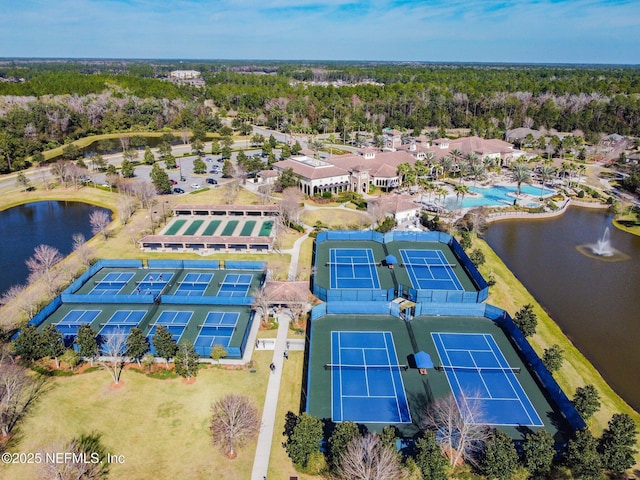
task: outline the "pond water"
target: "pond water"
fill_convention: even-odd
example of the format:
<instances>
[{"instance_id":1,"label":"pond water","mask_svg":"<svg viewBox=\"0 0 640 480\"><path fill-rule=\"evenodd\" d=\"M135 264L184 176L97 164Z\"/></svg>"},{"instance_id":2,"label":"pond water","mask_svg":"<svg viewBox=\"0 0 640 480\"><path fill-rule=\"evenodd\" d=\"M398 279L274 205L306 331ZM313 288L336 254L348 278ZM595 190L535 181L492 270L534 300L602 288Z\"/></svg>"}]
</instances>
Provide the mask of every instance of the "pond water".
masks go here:
<instances>
[{"instance_id":1,"label":"pond water","mask_svg":"<svg viewBox=\"0 0 640 480\"><path fill-rule=\"evenodd\" d=\"M92 211L102 208L87 204L76 202L50 201L40 201L17 206L0 212L0 268L3 273L0 277L0 295L13 285L26 283L29 272L26 266L25 261L32 256L36 246L44 244L57 248L65 257L72 249L72 236L76 233L82 233L87 240L92 237L89 217Z\"/></svg>"},{"instance_id":2,"label":"pond water","mask_svg":"<svg viewBox=\"0 0 640 480\"><path fill-rule=\"evenodd\" d=\"M550 219L502 221L491 225L486 234L486 240L507 265L537 299L580 350L596 367L607 381L635 410L640 411L640 372L637 355L640 338L640 302L637 297L640 284L640 237L625 233L611 226L611 217L599 211L571 207L562 216ZM629 257L623 261L609 261L582 254L577 247L596 243L607 227L611 227L609 241L612 247ZM571 397L574 392L565 392Z\"/></svg>"}]
</instances>

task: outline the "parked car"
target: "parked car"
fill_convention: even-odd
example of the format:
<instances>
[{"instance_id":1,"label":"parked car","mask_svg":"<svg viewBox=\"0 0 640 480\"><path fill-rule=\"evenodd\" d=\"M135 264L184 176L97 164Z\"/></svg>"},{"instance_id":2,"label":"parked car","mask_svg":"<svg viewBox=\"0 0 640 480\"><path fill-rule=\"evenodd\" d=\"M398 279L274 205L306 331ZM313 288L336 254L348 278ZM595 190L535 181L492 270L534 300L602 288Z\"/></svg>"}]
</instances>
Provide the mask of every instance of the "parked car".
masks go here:
<instances>
[{"instance_id":1,"label":"parked car","mask_svg":"<svg viewBox=\"0 0 640 480\"><path fill-rule=\"evenodd\" d=\"M170 179L171 184L175 185L179 183L175 180L173 179Z\"/></svg>"},{"instance_id":2,"label":"parked car","mask_svg":"<svg viewBox=\"0 0 640 480\"><path fill-rule=\"evenodd\" d=\"M217 174L221 172L221 169L217 168L219 169L213 169L208 172L211 174Z\"/></svg>"},{"instance_id":3,"label":"parked car","mask_svg":"<svg viewBox=\"0 0 640 480\"><path fill-rule=\"evenodd\" d=\"M207 178L206 181L209 184L217 185L218 183L216 179L211 178Z\"/></svg>"},{"instance_id":4,"label":"parked car","mask_svg":"<svg viewBox=\"0 0 640 480\"><path fill-rule=\"evenodd\" d=\"M196 183L192 183L194 184L191 184L191 188L196 189L196 190L201 188L202 187L198 184Z\"/></svg>"},{"instance_id":5,"label":"parked car","mask_svg":"<svg viewBox=\"0 0 640 480\"><path fill-rule=\"evenodd\" d=\"M182 194L186 192L181 188L176 187L176 188L173 189L173 192L177 194Z\"/></svg>"}]
</instances>

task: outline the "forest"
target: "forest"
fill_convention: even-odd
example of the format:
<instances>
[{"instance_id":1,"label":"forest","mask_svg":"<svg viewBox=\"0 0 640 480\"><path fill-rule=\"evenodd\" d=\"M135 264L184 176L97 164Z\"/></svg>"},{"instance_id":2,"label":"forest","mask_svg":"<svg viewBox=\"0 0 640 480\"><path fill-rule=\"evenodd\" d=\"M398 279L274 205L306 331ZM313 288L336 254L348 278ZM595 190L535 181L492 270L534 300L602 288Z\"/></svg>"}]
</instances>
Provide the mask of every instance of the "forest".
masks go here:
<instances>
[{"instance_id":1,"label":"forest","mask_svg":"<svg viewBox=\"0 0 640 480\"><path fill-rule=\"evenodd\" d=\"M84 136L103 133L159 131L196 128L214 133L222 126L219 117L232 116L236 130L249 123L296 133L334 133L337 138L347 142L358 131L378 133L384 128L395 128L414 134L427 132L441 137L447 129L463 128L484 138L503 138L508 129L523 127L569 132L582 131L588 143L595 143L605 134L616 133L628 136L640 136L640 66L522 65L383 63L201 62L110 60L6 60L0 61L0 173L21 170L42 159L39 153ZM201 72L205 87L173 84L166 79L173 69L193 69Z\"/></svg>"}]
</instances>

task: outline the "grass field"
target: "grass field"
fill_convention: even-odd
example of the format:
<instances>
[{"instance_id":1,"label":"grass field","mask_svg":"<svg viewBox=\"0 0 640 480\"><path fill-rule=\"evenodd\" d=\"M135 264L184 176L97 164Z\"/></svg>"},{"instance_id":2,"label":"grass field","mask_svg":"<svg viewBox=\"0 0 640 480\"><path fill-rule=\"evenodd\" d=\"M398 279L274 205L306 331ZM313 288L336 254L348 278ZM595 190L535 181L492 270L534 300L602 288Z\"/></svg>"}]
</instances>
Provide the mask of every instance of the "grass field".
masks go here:
<instances>
[{"instance_id":1,"label":"grass field","mask_svg":"<svg viewBox=\"0 0 640 480\"><path fill-rule=\"evenodd\" d=\"M301 215L301 220L306 224L312 226L319 222L332 229L359 229L369 226L371 222L367 215L354 210L342 209L325 208L321 209L306 211Z\"/></svg>"},{"instance_id":2,"label":"grass field","mask_svg":"<svg viewBox=\"0 0 640 480\"><path fill-rule=\"evenodd\" d=\"M123 376L124 385L117 389L110 388L110 376L103 370L71 377L54 378L51 389L36 406L21 427L18 435L19 443L9 450L15 452L36 452L50 449L61 451L63 444L81 433L97 432L102 434L103 443L113 455L124 455L124 464L112 466L110 478L134 480L189 478L187 479L210 479L215 472L215 479L250 478L256 444L255 440L240 450L235 460L229 460L212 444L208 429L211 403L225 394L236 392L250 396L260 412L264 401L272 352L254 352L256 374L245 370L227 370L220 367L211 367L200 372L195 383L186 385L181 378L166 380L153 379L135 371L126 371ZM37 465L16 465L0 467L0 477L15 480L38 478Z\"/></svg>"}]
</instances>

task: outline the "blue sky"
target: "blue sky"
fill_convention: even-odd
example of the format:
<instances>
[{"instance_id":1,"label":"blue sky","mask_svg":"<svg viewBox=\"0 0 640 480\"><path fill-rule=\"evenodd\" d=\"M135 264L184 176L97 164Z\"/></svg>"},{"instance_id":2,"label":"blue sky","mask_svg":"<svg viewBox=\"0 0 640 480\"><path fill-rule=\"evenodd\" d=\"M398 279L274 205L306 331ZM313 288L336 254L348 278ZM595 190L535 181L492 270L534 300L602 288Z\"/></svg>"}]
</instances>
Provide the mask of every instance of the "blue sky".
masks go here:
<instances>
[{"instance_id":1,"label":"blue sky","mask_svg":"<svg viewBox=\"0 0 640 480\"><path fill-rule=\"evenodd\" d=\"M375 0L369 1L335 0L320 1L312 0L0 0L0 53L0 57L66 57L123 58L337 60L559 63L609 63L640 64L640 0L427 0Z\"/></svg>"}]
</instances>

